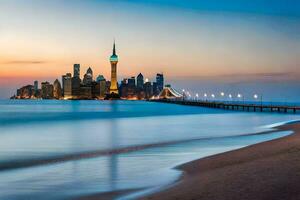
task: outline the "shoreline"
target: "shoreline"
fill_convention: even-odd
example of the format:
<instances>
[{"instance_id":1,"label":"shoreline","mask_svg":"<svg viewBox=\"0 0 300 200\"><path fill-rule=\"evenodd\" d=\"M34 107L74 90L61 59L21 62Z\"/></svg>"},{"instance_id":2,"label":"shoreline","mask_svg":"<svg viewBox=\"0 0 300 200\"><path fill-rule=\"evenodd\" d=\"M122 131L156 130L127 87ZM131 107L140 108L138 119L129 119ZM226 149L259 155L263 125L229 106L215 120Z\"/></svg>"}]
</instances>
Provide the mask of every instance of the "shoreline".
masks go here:
<instances>
[{"instance_id":1,"label":"shoreline","mask_svg":"<svg viewBox=\"0 0 300 200\"><path fill-rule=\"evenodd\" d=\"M300 185L300 122L291 122L272 128L276 131L294 131L291 135L252 145L239 149L195 160L175 167L175 169L182 171L182 176L175 182L165 189L139 198L141 200L167 200L171 199L190 200L200 199L207 200L263 200L270 199L274 200L291 199L300 199L300 188L296 186Z\"/></svg>"},{"instance_id":2,"label":"shoreline","mask_svg":"<svg viewBox=\"0 0 300 200\"><path fill-rule=\"evenodd\" d=\"M220 155L227 154L231 154L231 152L239 151L245 148L251 147L260 144L273 141L275 140L279 140L283 138L289 137L295 133L295 131L289 135L284 137L277 138L269 141L259 143L248 146L234 150L232 150L217 154L198 159L185 163L178 165L173 168L174 170L178 170L182 172L181 176L179 176L177 180L161 187L151 188L147 188L140 190L141 194L137 194L136 191L124 190L124 193L120 193L116 191L109 192L111 199L140 199L144 200L145 199L150 200L163 199L181 199L181 197L172 196L169 198L164 194L168 195L169 192L173 192L173 190L177 190L177 187L181 187L184 182L190 180L186 180L189 175L190 169L186 169L186 165L189 165L195 162L199 162L208 158L213 158ZM286 127L286 126L298 124L300 128L300 120L293 120L285 122L273 124L268 126L268 130L256 133L252 133L244 135L238 135L241 136L247 136L265 134L270 134L283 131L292 131L292 129ZM89 196L83 196L79 199L81 200L106 199L106 193L96 193ZM199 198L185 198L194 200ZM144 190L152 191L150 193ZM211 198L206 198L209 199Z\"/></svg>"}]
</instances>

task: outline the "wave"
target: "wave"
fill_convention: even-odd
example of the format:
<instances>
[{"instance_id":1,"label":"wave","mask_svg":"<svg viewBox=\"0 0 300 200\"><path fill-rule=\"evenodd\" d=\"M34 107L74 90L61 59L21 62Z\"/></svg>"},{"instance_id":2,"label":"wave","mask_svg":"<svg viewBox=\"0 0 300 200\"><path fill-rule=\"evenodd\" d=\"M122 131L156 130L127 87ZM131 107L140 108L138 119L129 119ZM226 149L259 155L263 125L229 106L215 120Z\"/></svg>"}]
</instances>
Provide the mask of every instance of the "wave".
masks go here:
<instances>
[{"instance_id":1,"label":"wave","mask_svg":"<svg viewBox=\"0 0 300 200\"><path fill-rule=\"evenodd\" d=\"M295 119L297 120L291 120L275 123L264 126L261 127L263 128L270 129L285 125L293 124L298 123L300 122L300 119Z\"/></svg>"},{"instance_id":2,"label":"wave","mask_svg":"<svg viewBox=\"0 0 300 200\"><path fill-rule=\"evenodd\" d=\"M103 156L108 156L116 154L121 154L133 152L147 149L151 148L167 146L168 145L172 145L184 143L197 141L201 141L217 139L226 139L240 137L273 133L278 130L267 130L267 131L248 134L237 135L231 136L213 137L199 138L195 138L183 140L177 140L165 142L153 143L149 144L137 145L125 147L113 149L101 150L97 150L81 152L67 154L45 157L30 159L24 159L5 161L0 163L0 171L16 169L51 164L70 161L93 158Z\"/></svg>"}]
</instances>

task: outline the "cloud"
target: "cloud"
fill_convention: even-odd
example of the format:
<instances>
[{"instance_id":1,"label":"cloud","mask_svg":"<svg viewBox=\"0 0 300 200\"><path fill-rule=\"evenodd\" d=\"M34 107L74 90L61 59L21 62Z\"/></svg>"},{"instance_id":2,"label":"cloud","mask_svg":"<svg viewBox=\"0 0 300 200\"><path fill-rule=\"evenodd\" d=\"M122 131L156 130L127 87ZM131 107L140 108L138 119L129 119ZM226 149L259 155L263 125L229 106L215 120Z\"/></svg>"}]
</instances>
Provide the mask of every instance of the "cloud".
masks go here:
<instances>
[{"instance_id":1,"label":"cloud","mask_svg":"<svg viewBox=\"0 0 300 200\"><path fill-rule=\"evenodd\" d=\"M47 63L47 61L37 60L12 60L10 61L2 62L2 64L42 64Z\"/></svg>"}]
</instances>

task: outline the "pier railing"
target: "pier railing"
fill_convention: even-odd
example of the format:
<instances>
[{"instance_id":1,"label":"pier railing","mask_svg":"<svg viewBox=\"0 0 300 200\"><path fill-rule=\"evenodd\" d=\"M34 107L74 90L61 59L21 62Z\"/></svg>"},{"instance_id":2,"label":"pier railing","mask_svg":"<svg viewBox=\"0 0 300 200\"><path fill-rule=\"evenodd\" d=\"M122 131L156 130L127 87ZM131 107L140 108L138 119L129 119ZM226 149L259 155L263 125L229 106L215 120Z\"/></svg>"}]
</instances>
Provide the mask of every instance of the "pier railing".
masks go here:
<instances>
[{"instance_id":1,"label":"pier railing","mask_svg":"<svg viewBox=\"0 0 300 200\"><path fill-rule=\"evenodd\" d=\"M290 113L296 113L300 112L300 106L282 105L275 105L255 104L250 103L230 102L210 101L200 101L202 100L194 101L190 100L174 99L154 99L150 101L159 102L177 104L183 105L196 106L206 107L213 108L228 110L246 111L249 112L269 112Z\"/></svg>"}]
</instances>

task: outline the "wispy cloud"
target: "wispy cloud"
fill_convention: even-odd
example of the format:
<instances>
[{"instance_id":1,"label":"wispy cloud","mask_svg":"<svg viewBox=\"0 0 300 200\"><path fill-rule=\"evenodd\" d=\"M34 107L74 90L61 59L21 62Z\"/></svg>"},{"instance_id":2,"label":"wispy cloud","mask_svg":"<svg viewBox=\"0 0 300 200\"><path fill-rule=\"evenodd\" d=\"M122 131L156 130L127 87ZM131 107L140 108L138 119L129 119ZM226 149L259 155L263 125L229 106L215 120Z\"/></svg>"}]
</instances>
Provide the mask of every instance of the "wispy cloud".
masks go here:
<instances>
[{"instance_id":1,"label":"wispy cloud","mask_svg":"<svg viewBox=\"0 0 300 200\"><path fill-rule=\"evenodd\" d=\"M8 61L2 62L2 64L43 64L48 62L49 61L37 60L12 60Z\"/></svg>"}]
</instances>

